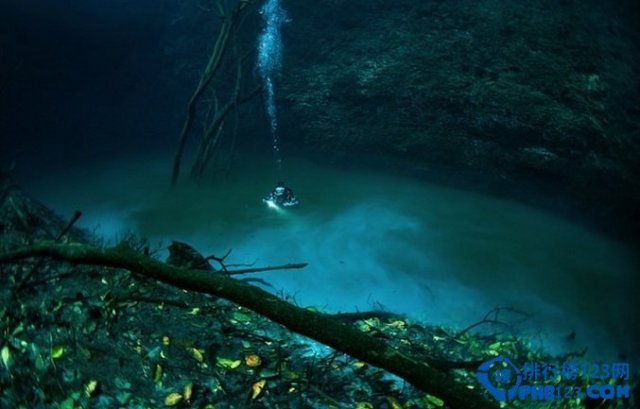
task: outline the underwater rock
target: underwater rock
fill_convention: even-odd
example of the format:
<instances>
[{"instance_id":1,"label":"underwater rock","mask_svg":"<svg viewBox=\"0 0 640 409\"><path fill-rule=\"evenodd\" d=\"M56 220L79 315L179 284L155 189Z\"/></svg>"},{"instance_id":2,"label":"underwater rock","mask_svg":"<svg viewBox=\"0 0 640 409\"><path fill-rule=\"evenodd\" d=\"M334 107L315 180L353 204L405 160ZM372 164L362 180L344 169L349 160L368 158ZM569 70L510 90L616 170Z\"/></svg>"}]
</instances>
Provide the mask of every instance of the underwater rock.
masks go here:
<instances>
[{"instance_id":1,"label":"underwater rock","mask_svg":"<svg viewBox=\"0 0 640 409\"><path fill-rule=\"evenodd\" d=\"M401 1L387 3L358 0L317 4L311 10L301 1L288 5L294 24L287 28L290 38L306 38L306 42L289 41L281 85L280 125L296 138L288 138L303 152L350 167L355 162L379 169L389 167L436 182L505 196L557 211L577 220L587 220L610 233L640 237L640 223L634 212L640 205L640 146L637 141L639 117L637 77L640 70L640 43L628 41L610 31L609 24L634 33L633 22L616 12L588 4L572 8L563 3L467 1L461 3ZM617 164L603 171L598 165L607 162Z\"/></svg>"}]
</instances>

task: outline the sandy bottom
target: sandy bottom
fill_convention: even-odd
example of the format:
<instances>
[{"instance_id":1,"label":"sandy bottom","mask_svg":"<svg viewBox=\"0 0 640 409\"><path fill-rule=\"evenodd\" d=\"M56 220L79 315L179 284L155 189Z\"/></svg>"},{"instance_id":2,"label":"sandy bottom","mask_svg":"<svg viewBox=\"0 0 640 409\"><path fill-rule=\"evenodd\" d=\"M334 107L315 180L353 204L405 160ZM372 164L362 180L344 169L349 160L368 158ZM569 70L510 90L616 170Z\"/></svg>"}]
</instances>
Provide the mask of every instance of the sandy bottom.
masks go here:
<instances>
[{"instance_id":1,"label":"sandy bottom","mask_svg":"<svg viewBox=\"0 0 640 409\"><path fill-rule=\"evenodd\" d=\"M530 336L537 345L552 350L577 350L588 345L591 357L603 360L625 352L630 359L638 357L636 312L640 310L637 276L638 262L630 248L549 214L516 203L373 172L341 170L289 158L279 173L270 158L238 157L243 165L227 179L203 188L187 187L168 190L169 158L157 157L127 158L47 175L27 183L28 191L64 217L76 209L83 210L82 226L96 231L109 243L129 231L148 237L157 246L167 245L173 239L187 242L206 255L221 255L232 249L227 262L260 266L297 262L309 262L307 269L270 272L257 276L273 284L271 291L289 294L301 306L313 305L326 311L350 311L377 308L408 314L415 319L461 328L479 320L493 307L509 307L531 315L526 320L518 313L500 315L520 334ZM275 211L259 201L279 179L284 179L301 201L299 208ZM565 337L574 330L578 337L571 343Z\"/></svg>"}]
</instances>

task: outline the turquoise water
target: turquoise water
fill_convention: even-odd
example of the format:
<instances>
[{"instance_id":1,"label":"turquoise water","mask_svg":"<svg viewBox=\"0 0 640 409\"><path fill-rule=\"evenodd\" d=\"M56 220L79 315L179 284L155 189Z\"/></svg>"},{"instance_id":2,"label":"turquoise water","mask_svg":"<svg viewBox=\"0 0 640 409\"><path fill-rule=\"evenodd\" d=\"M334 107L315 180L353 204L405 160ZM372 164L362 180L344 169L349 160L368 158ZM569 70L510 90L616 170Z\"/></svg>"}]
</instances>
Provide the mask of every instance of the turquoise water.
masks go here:
<instances>
[{"instance_id":1,"label":"turquoise water","mask_svg":"<svg viewBox=\"0 0 640 409\"><path fill-rule=\"evenodd\" d=\"M243 166L226 179L205 188L184 187L168 190L169 158L128 158L50 175L28 185L29 192L65 216L77 208L85 212L81 223L112 242L129 230L150 238L158 247L174 239L188 242L204 254L222 255L232 249L228 262L260 266L308 261L307 269L270 272L258 275L273 285L272 291L288 293L299 305L312 305L328 311L350 311L383 307L421 320L461 328L481 319L493 306L513 307L532 316L513 328L521 334L533 337L536 344L554 351L590 347L591 357L603 359L625 351L630 358L638 356L635 347L638 303L637 286L632 277L638 272L638 261L629 247L547 213L520 204L473 193L440 187L416 180L369 171L346 171L289 158L284 165L285 182L293 188L301 202L301 207L278 212L259 202L279 177L271 158L238 157ZM576 330L576 340L570 344L565 337ZM523 317L514 315L502 318L513 323Z\"/></svg>"}]
</instances>

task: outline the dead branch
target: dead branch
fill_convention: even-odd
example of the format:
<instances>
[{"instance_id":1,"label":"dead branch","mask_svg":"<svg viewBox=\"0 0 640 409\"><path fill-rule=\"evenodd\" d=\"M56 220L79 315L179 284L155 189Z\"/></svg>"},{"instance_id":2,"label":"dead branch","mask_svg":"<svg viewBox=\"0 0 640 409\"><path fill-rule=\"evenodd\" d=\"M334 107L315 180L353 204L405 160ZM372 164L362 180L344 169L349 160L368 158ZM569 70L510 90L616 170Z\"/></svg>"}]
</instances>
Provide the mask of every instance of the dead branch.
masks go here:
<instances>
[{"instance_id":1,"label":"dead branch","mask_svg":"<svg viewBox=\"0 0 640 409\"><path fill-rule=\"evenodd\" d=\"M251 268L245 269L231 270L225 271L225 274L230 276L232 275L236 275L254 273L268 271L276 270L293 269L301 269L306 267L309 263L290 263L286 264L277 266L270 266L258 268Z\"/></svg>"},{"instance_id":2,"label":"dead branch","mask_svg":"<svg viewBox=\"0 0 640 409\"><path fill-rule=\"evenodd\" d=\"M198 104L207 88L214 78L222 65L223 60L230 38L238 24L242 13L246 7L251 3L247 1L239 0L232 11L226 12L222 7L221 3L217 3L223 17L223 20L215 44L211 53L205 69L197 86L187 106L187 112L180 135L178 139L178 146L174 158L171 180L171 185L175 186L178 180L180 171L182 158L185 149L188 136L192 128Z\"/></svg>"},{"instance_id":3,"label":"dead branch","mask_svg":"<svg viewBox=\"0 0 640 409\"><path fill-rule=\"evenodd\" d=\"M455 336L456 338L477 327L485 324L489 324L498 325L509 328L513 327L515 324L500 320L499 317L500 313L505 311L511 313L520 315L522 318L520 322L530 318L530 314L524 312L511 307L495 307L486 313L484 317L480 320L470 325L458 332Z\"/></svg>"},{"instance_id":4,"label":"dead branch","mask_svg":"<svg viewBox=\"0 0 640 409\"><path fill-rule=\"evenodd\" d=\"M128 270L135 274L154 279L185 290L206 293L221 297L252 310L284 326L290 330L313 339L330 347L381 368L402 378L419 389L442 398L449 407L457 409L482 409L497 408L495 404L488 401L479 393L455 382L445 373L434 368L423 361L401 353L380 339L376 339L329 315L294 306L261 289L226 276L203 270L190 270L171 266L136 252L128 246L124 245L104 249L80 244L68 244L44 243L0 255L0 263L16 262L29 257L45 257L78 264L87 264Z\"/></svg>"},{"instance_id":5,"label":"dead branch","mask_svg":"<svg viewBox=\"0 0 640 409\"><path fill-rule=\"evenodd\" d=\"M41 268L43 260L38 260L34 266L30 270L20 281L17 285L13 293L12 298L10 304L12 304L16 299L21 290L23 290L35 272ZM59 242L65 234L67 234L69 231L79 219L82 214L80 211L76 210L70 220L56 237L54 242Z\"/></svg>"}]
</instances>

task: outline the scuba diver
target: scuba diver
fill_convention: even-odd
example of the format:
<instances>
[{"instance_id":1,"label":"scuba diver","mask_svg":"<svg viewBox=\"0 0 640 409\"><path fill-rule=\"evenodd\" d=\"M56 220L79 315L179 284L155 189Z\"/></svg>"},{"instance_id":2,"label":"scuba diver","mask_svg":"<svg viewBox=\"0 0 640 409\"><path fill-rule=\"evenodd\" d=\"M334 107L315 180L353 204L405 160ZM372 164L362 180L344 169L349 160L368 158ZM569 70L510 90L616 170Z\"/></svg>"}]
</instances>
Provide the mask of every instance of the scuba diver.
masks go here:
<instances>
[{"instance_id":1,"label":"scuba diver","mask_svg":"<svg viewBox=\"0 0 640 409\"><path fill-rule=\"evenodd\" d=\"M264 198L262 200L264 203L277 205L286 207L290 207L299 204L299 202L290 188L285 186L283 182L279 181L273 191Z\"/></svg>"}]
</instances>

